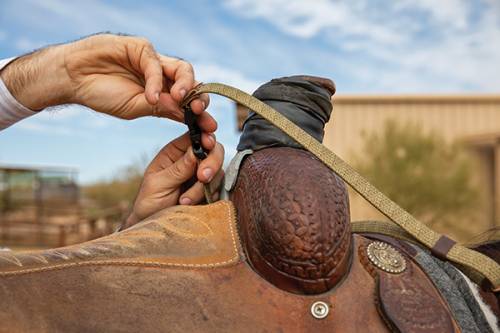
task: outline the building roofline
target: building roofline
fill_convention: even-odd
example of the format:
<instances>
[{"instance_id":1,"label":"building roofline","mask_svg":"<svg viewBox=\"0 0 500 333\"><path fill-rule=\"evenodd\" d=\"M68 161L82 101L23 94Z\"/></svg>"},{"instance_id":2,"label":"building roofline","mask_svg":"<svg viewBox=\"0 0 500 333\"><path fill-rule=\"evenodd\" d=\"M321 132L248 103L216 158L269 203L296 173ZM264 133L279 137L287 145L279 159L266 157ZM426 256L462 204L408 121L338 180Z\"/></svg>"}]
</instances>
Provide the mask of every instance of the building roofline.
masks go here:
<instances>
[{"instance_id":1,"label":"building roofline","mask_svg":"<svg viewBox=\"0 0 500 333\"><path fill-rule=\"evenodd\" d=\"M500 104L500 94L445 94L441 95L435 94L397 94L392 95L382 94L378 95L374 94L340 94L338 95L334 95L333 100L334 105L337 104L379 104L422 103L441 103L445 104L460 103L498 104Z\"/></svg>"},{"instance_id":2,"label":"building roofline","mask_svg":"<svg viewBox=\"0 0 500 333\"><path fill-rule=\"evenodd\" d=\"M500 133L483 133L481 134L471 135L461 138L460 141L461 142L465 144L470 146L483 147L492 147L497 145L500 144Z\"/></svg>"}]
</instances>

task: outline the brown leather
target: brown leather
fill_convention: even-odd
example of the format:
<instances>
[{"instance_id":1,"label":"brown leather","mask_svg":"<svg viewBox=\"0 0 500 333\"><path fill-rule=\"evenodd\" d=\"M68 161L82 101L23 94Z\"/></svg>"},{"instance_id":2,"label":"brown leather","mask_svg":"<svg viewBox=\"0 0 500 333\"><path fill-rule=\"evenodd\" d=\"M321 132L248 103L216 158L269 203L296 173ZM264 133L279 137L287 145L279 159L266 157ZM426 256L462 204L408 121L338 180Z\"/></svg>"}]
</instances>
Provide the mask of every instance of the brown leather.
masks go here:
<instances>
[{"instance_id":1,"label":"brown leather","mask_svg":"<svg viewBox=\"0 0 500 333\"><path fill-rule=\"evenodd\" d=\"M236 250L239 244L238 239L231 230L235 222L231 214L231 204L226 201L207 206L179 207L167 210L131 229L100 240L54 251L27 253L15 257L23 266L12 262L12 256L2 254L2 263L0 282L0 332L190 332L194 331L215 332L272 332L276 331L303 332L362 332L369 326L370 332L387 332L387 328L377 312L374 301L375 282L358 262L357 253L353 253L353 264L344 282L329 292L315 296L301 296L278 289L255 273ZM325 319L316 319L310 314L311 304L320 300L330 305L330 313ZM190 216L206 216L201 228ZM354 236L353 245L359 244L361 236ZM177 264L186 261L187 265L172 265L174 259Z\"/></svg>"},{"instance_id":2,"label":"brown leather","mask_svg":"<svg viewBox=\"0 0 500 333\"><path fill-rule=\"evenodd\" d=\"M350 265L351 249L351 239L348 195L344 183L322 163L313 157L311 153L294 148L283 147L265 149L255 152L243 161L238 179L231 198L237 208L239 227L245 252L253 268L267 280L282 289L296 293L316 294L328 291L343 279Z\"/></svg>"},{"instance_id":3,"label":"brown leather","mask_svg":"<svg viewBox=\"0 0 500 333\"><path fill-rule=\"evenodd\" d=\"M367 247L372 241L362 238L357 252L361 264L365 269L376 281L376 302L380 313L389 327L394 331L401 332L456 332L460 331L445 301L426 274L401 246L403 243L393 239L389 239L389 243L398 249L399 253L405 258L406 268L402 273L396 274L386 272L372 264L366 253Z\"/></svg>"},{"instance_id":4,"label":"brown leather","mask_svg":"<svg viewBox=\"0 0 500 333\"><path fill-rule=\"evenodd\" d=\"M162 211L142 222L124 231L92 241L72 246L52 250L28 252L20 252L0 251L0 276L18 275L78 266L111 266L162 267L180 267L193 268L216 267L234 264L239 261L239 244L236 227L234 207L230 202L220 201L211 205L201 206L176 206Z\"/></svg>"},{"instance_id":5,"label":"brown leather","mask_svg":"<svg viewBox=\"0 0 500 333\"><path fill-rule=\"evenodd\" d=\"M433 333L456 332L458 331L454 324L452 315L438 292L423 272L416 268L413 264L409 264L406 270L400 274L391 274L379 271L378 278L377 296L380 312L392 328L394 328L401 332L412 332Z\"/></svg>"},{"instance_id":6,"label":"brown leather","mask_svg":"<svg viewBox=\"0 0 500 333\"><path fill-rule=\"evenodd\" d=\"M407 244L406 242L380 234L364 233L361 235L370 239L374 239L382 241L389 243L404 253L408 255L413 258L417 253L415 249ZM496 317L500 317L500 309L498 297L494 292L492 292L490 287L485 288L479 288L479 293L482 299L492 310ZM484 253L492 258L496 257L491 253Z\"/></svg>"},{"instance_id":7,"label":"brown leather","mask_svg":"<svg viewBox=\"0 0 500 333\"><path fill-rule=\"evenodd\" d=\"M388 328L378 313L375 301L376 281L363 266L364 247L371 241L355 234L353 241L352 262L343 282L328 292L314 296L292 294L275 287L253 271L241 254L239 239L235 232L234 210L230 202L222 201L211 205L191 207L185 206L168 209L128 230L94 241L62 249L18 254L0 253L0 297L2 304L0 311L0 332L68 332L205 331L209 332L232 331L245 332L278 331L321 332L325 331L358 332L362 331L387 332ZM432 306L442 304L431 284L416 265L412 264L411 279L401 282L399 274L381 279L380 301L384 306L384 317L396 326L397 320L411 313L406 307L404 290L410 290L407 283L416 283L429 295L433 296ZM325 301L330 307L330 314L324 319L314 319L309 310L315 301ZM405 286L398 297L384 291L390 283ZM377 277L382 275L376 268L372 267ZM428 306L426 299L416 304Z\"/></svg>"},{"instance_id":8,"label":"brown leather","mask_svg":"<svg viewBox=\"0 0 500 333\"><path fill-rule=\"evenodd\" d=\"M331 80L326 78L321 77L302 75L304 76L300 76L305 80L316 83L327 89L332 96L334 95L336 91L336 87L335 83Z\"/></svg>"},{"instance_id":9,"label":"brown leather","mask_svg":"<svg viewBox=\"0 0 500 333\"><path fill-rule=\"evenodd\" d=\"M437 257L441 259L446 260L446 256L449 251L456 243L455 241L444 235L442 235L435 244L431 250L432 253Z\"/></svg>"}]
</instances>

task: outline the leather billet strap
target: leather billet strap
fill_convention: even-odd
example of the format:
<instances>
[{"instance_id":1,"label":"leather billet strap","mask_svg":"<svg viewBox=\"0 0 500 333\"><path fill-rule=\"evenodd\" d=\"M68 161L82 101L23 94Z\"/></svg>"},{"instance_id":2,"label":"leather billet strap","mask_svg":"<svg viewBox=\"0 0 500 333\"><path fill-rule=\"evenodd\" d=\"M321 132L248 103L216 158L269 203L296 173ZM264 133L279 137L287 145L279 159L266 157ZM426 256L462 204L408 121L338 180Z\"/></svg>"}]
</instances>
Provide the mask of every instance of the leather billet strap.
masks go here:
<instances>
[{"instance_id":1,"label":"leather billet strap","mask_svg":"<svg viewBox=\"0 0 500 333\"><path fill-rule=\"evenodd\" d=\"M212 93L227 97L239 103L255 112L283 131L324 163L363 197L382 213L427 248L432 249L443 257L455 263L469 268L475 271L490 282L493 291L500 291L500 265L490 258L478 252L455 243L451 244L445 241L444 245L442 235L434 231L418 220L390 199L371 184L348 164L335 154L291 121L266 104L252 96L234 87L218 83L199 84L188 93L181 106L187 105L200 94L207 93ZM480 284L484 281L474 281Z\"/></svg>"}]
</instances>

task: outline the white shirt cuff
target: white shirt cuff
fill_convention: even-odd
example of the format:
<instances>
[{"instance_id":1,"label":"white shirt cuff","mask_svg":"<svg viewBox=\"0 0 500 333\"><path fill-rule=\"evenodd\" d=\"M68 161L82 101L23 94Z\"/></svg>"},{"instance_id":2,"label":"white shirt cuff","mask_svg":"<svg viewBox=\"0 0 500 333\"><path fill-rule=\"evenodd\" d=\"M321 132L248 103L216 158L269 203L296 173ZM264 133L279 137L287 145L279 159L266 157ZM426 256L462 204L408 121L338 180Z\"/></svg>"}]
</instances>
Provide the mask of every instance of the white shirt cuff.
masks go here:
<instances>
[{"instance_id":1,"label":"white shirt cuff","mask_svg":"<svg viewBox=\"0 0 500 333\"><path fill-rule=\"evenodd\" d=\"M3 81L0 78L0 131L6 128L23 119L33 115L37 113L37 112L29 109L18 102L12 95L7 88ZM16 57L11 58L0 60L0 70L16 58Z\"/></svg>"}]
</instances>

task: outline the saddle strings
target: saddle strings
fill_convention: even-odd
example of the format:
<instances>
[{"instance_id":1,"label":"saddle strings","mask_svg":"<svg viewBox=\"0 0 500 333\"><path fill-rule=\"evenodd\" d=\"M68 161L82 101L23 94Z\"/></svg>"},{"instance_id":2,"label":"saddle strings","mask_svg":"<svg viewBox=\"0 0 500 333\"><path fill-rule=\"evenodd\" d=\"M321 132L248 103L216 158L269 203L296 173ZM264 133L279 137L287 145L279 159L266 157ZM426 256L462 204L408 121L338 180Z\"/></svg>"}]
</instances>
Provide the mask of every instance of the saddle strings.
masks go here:
<instances>
[{"instance_id":1,"label":"saddle strings","mask_svg":"<svg viewBox=\"0 0 500 333\"><path fill-rule=\"evenodd\" d=\"M490 282L492 291L500 291L500 265L490 258L483 254L456 243L447 237L436 232L418 220L377 189L347 163L302 129L268 105L248 94L236 88L220 83L200 84L190 91L183 101L181 106L187 105L200 94L207 93L212 93L226 97L235 101L255 112L283 131L319 159L377 209L410 236L429 249L436 255L454 262L468 274L478 285L483 283L484 278ZM383 229L391 233L390 228L380 228L379 222L361 224L355 228L367 232L377 232Z\"/></svg>"}]
</instances>

